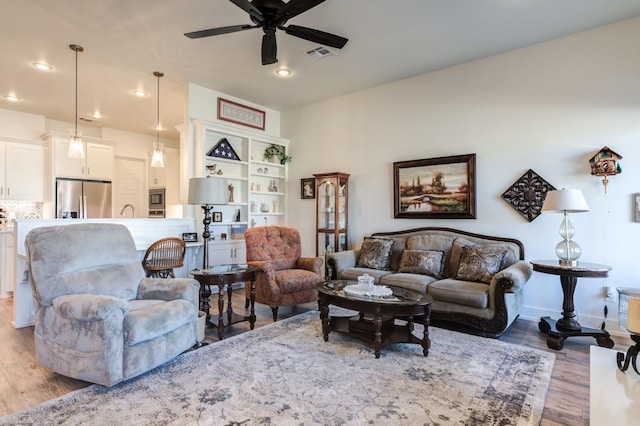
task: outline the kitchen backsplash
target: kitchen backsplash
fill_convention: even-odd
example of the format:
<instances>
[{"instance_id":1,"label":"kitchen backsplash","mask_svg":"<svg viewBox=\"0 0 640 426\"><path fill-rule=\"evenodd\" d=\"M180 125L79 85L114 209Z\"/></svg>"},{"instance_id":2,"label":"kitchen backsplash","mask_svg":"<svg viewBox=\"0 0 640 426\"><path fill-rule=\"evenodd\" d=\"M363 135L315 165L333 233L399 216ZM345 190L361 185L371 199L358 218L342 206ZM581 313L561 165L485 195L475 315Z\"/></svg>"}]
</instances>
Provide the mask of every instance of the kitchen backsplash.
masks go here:
<instances>
[{"instance_id":1,"label":"kitchen backsplash","mask_svg":"<svg viewBox=\"0 0 640 426\"><path fill-rule=\"evenodd\" d=\"M0 200L0 209L3 210L4 219L0 222L0 226L5 226L9 227L13 226L13 220L18 219L40 219L42 216L42 202L36 202L14 201L4 200Z\"/></svg>"}]
</instances>

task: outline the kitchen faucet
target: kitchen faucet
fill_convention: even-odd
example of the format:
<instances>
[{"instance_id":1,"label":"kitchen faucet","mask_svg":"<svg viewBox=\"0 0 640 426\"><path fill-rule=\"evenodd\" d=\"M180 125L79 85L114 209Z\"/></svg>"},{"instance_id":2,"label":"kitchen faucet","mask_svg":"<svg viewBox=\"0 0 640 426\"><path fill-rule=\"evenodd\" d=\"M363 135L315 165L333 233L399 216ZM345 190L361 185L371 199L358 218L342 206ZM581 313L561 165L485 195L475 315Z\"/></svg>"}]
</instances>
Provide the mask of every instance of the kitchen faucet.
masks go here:
<instances>
[{"instance_id":1,"label":"kitchen faucet","mask_svg":"<svg viewBox=\"0 0 640 426\"><path fill-rule=\"evenodd\" d=\"M123 216L126 208L129 207L131 208L132 212L132 218L135 218L135 209L133 205L129 204L125 204L122 209L120 213L120 216Z\"/></svg>"}]
</instances>

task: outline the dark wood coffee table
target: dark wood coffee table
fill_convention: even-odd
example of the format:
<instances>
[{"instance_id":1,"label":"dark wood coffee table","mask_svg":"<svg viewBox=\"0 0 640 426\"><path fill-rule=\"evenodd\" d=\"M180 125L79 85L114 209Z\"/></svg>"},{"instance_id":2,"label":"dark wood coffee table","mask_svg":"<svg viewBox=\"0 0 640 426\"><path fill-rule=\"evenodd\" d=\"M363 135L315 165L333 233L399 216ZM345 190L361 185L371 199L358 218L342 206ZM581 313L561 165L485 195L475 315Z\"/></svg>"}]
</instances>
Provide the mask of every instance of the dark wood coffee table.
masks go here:
<instances>
[{"instance_id":1,"label":"dark wood coffee table","mask_svg":"<svg viewBox=\"0 0 640 426\"><path fill-rule=\"evenodd\" d=\"M324 340L328 342L329 332L334 331L345 332L373 343L375 351L375 357L379 358L382 345L392 343L415 343L422 345L424 357L428 356L430 342L428 329L432 298L428 294L393 286L387 286L395 293L393 298L351 295L344 292L344 286L359 284L355 281L328 281L317 285L318 295L318 300ZM359 315L352 317L329 317L329 305L333 305L347 309L358 311ZM419 320L425 326L422 338L417 337L413 333L414 320ZM405 324L397 324L396 319L405 320Z\"/></svg>"}]
</instances>

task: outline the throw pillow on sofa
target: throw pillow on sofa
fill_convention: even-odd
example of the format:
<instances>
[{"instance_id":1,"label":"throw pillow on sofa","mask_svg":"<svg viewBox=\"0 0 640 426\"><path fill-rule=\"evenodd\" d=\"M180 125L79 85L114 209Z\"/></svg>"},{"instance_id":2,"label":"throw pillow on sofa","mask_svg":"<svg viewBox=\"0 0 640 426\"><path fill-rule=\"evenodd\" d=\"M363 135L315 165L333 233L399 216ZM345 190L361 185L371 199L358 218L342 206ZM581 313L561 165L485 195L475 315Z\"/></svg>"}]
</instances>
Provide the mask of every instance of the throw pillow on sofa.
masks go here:
<instances>
[{"instance_id":1,"label":"throw pillow on sofa","mask_svg":"<svg viewBox=\"0 0 640 426\"><path fill-rule=\"evenodd\" d=\"M459 265L456 275L456 279L467 281L490 283L493 275L501 270L506 251L504 247L492 245L477 245L475 246L466 246L462 247Z\"/></svg>"},{"instance_id":2,"label":"throw pillow on sofa","mask_svg":"<svg viewBox=\"0 0 640 426\"><path fill-rule=\"evenodd\" d=\"M383 270L388 270L391 257L391 251L393 244L393 239L365 237L362 247L361 247L356 267Z\"/></svg>"},{"instance_id":3,"label":"throw pillow on sofa","mask_svg":"<svg viewBox=\"0 0 640 426\"><path fill-rule=\"evenodd\" d=\"M410 273L431 276L435 278L441 278L443 263L444 252L433 250L404 250L402 256L400 266L398 272L403 273Z\"/></svg>"}]
</instances>

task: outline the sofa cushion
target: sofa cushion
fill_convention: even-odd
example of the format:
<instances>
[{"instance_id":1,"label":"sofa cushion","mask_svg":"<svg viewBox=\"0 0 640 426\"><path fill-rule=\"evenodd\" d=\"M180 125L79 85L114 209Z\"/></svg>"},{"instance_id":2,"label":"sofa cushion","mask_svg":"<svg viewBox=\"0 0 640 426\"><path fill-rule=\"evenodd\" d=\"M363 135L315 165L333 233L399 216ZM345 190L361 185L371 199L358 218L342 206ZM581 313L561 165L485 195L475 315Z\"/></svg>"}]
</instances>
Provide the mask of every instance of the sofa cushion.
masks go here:
<instances>
[{"instance_id":1,"label":"sofa cushion","mask_svg":"<svg viewBox=\"0 0 640 426\"><path fill-rule=\"evenodd\" d=\"M432 296L434 300L472 307L481 309L485 309L489 307L489 297L490 287L481 283L450 279L444 279L430 283L427 289L427 293Z\"/></svg>"},{"instance_id":2,"label":"sofa cushion","mask_svg":"<svg viewBox=\"0 0 640 426\"><path fill-rule=\"evenodd\" d=\"M389 285L417 291L426 292L428 286L436 280L436 278L426 275L403 273L399 273L386 274L380 278L379 282L383 285Z\"/></svg>"},{"instance_id":3,"label":"sofa cushion","mask_svg":"<svg viewBox=\"0 0 640 426\"><path fill-rule=\"evenodd\" d=\"M443 261L444 255L443 251L435 250L405 250L403 253L400 265L398 272L405 273L411 273L431 276L435 278L440 278L442 273Z\"/></svg>"},{"instance_id":4,"label":"sofa cushion","mask_svg":"<svg viewBox=\"0 0 640 426\"><path fill-rule=\"evenodd\" d=\"M385 238L378 238L366 237L361 248L356 267L364 268L368 268L380 270L387 270L389 266L391 251L393 244L393 240Z\"/></svg>"},{"instance_id":5,"label":"sofa cushion","mask_svg":"<svg viewBox=\"0 0 640 426\"><path fill-rule=\"evenodd\" d=\"M455 278L461 280L476 282L490 283L494 274L501 270L506 252L505 248L498 245L478 245L476 246L466 246L462 247L458 269Z\"/></svg>"},{"instance_id":6,"label":"sofa cushion","mask_svg":"<svg viewBox=\"0 0 640 426\"><path fill-rule=\"evenodd\" d=\"M373 269L352 267L353 268L346 268L341 270L339 274L338 278L342 280L348 280L357 281L358 277L367 274L374 277L374 283L379 283L381 278L381 277L392 274L392 271L385 271Z\"/></svg>"},{"instance_id":7,"label":"sofa cushion","mask_svg":"<svg viewBox=\"0 0 640 426\"><path fill-rule=\"evenodd\" d=\"M455 237L447 235L431 234L424 234L420 235L414 235L408 238L407 245L407 249L412 250L438 250L446 253L450 251Z\"/></svg>"}]
</instances>

